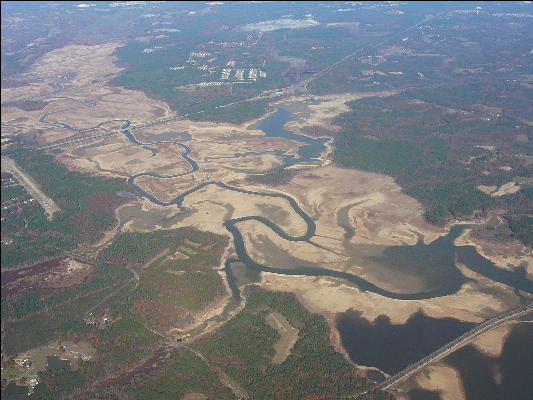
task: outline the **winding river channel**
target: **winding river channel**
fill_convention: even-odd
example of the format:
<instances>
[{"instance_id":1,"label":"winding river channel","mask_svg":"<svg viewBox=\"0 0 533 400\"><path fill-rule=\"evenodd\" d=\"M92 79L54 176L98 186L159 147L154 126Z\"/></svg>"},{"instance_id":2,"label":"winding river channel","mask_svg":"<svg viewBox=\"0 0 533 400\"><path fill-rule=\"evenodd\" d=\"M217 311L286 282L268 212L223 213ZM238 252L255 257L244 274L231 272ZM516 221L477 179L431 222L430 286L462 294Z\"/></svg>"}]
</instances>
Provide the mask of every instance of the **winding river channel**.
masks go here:
<instances>
[{"instance_id":1,"label":"winding river channel","mask_svg":"<svg viewBox=\"0 0 533 400\"><path fill-rule=\"evenodd\" d=\"M37 101L48 99L66 99L78 104L58 110L44 113L39 119L39 123L81 133L102 129L107 125L121 123L119 130L132 144L151 151L152 157L158 154L157 145L177 146L182 150L181 157L190 167L188 171L170 175L161 175L147 171L130 176L127 181L142 197L159 206L178 206L185 215L189 211L182 205L187 197L211 185L233 192L270 199L283 199L305 223L305 234L292 236L270 219L257 215L227 219L222 223L233 239L236 257L226 259L224 271L233 296L227 308L240 302L239 280L233 275L232 264L238 264L257 279L261 271L288 276L332 277L343 280L356 286L362 291L375 293L390 299L403 300L420 300L455 294L470 280L458 269L458 263L470 270L491 280L533 295L533 281L527 279L525 268L520 266L511 271L500 268L482 256L471 246L456 246L454 242L469 225L454 225L447 234L426 245L420 238L416 245L388 246L376 256L361 257L374 263L413 276L424 276L423 290L412 293L400 293L387 290L355 274L313 266L296 266L274 267L256 262L248 253L241 228L243 222L253 221L264 225L281 239L292 242L304 242L312 246L319 246L312 241L316 231L316 225L312 217L306 213L289 194L255 191L234 187L219 181L204 182L184 192L167 202L161 201L138 185L137 179L144 176L166 179L184 176L199 171L199 165L191 156L191 148L185 143L193 138L189 132L163 132L155 136L164 140L141 142L132 133L135 129L127 119L108 120L87 128L76 128L62 121L48 122L48 118L88 107L95 107L96 103L58 95L63 91L68 78L60 75L53 91L19 99L18 102ZM391 375L469 329L471 324L452 318L436 319L419 312L413 315L402 325L393 325L385 315L373 321L366 320L357 309L337 314L336 324L344 347L356 364L376 366ZM488 387L482 398L490 398L496 393L510 393L529 378L518 376L524 370L526 374L531 362L523 357L523 342L531 344L531 326L514 328L499 358L489 358L469 346L448 357L448 363L458 370L461 375L468 398L475 398L480 387ZM331 138L313 138L286 130L284 126L292 117L290 111L280 108L255 125L268 137L292 140L300 143L296 156L280 150L245 152L222 158L235 158L272 153L282 160L281 168L301 164L319 164L319 157L327 151L326 144ZM348 212L354 203L340 209L337 214L337 224L346 231L344 238L346 244L357 233L348 221ZM491 380L496 367L502 371L503 385L492 384ZM371 378L379 380L384 378L381 372L373 371ZM352 246L351 252L363 251L361 247ZM434 392L419 391L426 398ZM118 196L129 196L130 192L120 192ZM97 146L91 143L82 148ZM276 166L264 172L280 168Z\"/></svg>"},{"instance_id":2,"label":"winding river channel","mask_svg":"<svg viewBox=\"0 0 533 400\"><path fill-rule=\"evenodd\" d=\"M418 293L396 293L383 289L360 277L349 273L322 268L277 268L257 263L248 255L242 234L237 225L245 221L256 221L265 225L281 238L290 241L310 242L316 231L316 225L312 218L301 209L295 199L285 194L253 191L234 187L218 181L204 182L167 202L160 201L137 185L134 179L146 175L159 178L174 178L198 171L198 164L188 156L192 150L186 145L177 141L165 141L146 143L138 142L130 131L123 129L123 133L134 145L145 146L160 144L172 144L182 147L185 151L181 156L190 164L191 170L180 174L162 176L149 172L145 172L132 176L128 180L140 194L155 204L162 206L176 205L180 208L186 197L210 185L215 185L224 189L244 194L269 198L281 198L287 201L296 214L305 221L307 228L305 234L298 236L291 236L278 226L263 216L248 216L225 221L224 226L233 237L238 258L227 260L225 270L235 297L239 297L239 293L231 273L230 263L242 261L249 269L287 275L323 276L344 279L358 286L361 290L373 292L392 299L407 300L427 299L456 293L467 279L455 265L454 253L458 250L459 261L474 271L493 280L533 294L533 282L526 279L523 275L500 269L491 262L478 254L472 246L456 247L453 243L461 234L467 225L454 226L447 235L427 245L420 241L416 246L396 246L389 248L389 254L385 251L386 257L382 262L391 262L403 254L405 264L414 262L423 254L444 253L449 262L445 263L445 274L451 277L445 287ZM264 119L258 127L271 137L283 137L304 142L305 151L298 151L299 158L289 160L289 164L308 161L317 157L325 150L326 139L314 139L283 130L283 126L290 118L290 114L287 110L281 109Z\"/></svg>"},{"instance_id":3,"label":"winding river channel","mask_svg":"<svg viewBox=\"0 0 533 400\"><path fill-rule=\"evenodd\" d=\"M184 150L181 156L190 166L189 171L171 175L160 175L147 171L129 177L128 181L140 195L159 206L170 206L175 205L181 208L186 197L210 185L215 185L223 189L248 195L269 198L280 198L286 200L297 215L302 218L307 227L305 234L293 237L267 218L260 216L249 216L225 220L224 227L233 237L237 258L227 260L225 271L235 298L240 297L239 290L231 271L231 263L241 262L254 271L263 271L292 276L319 276L339 278L355 284L360 290L373 292L391 299L406 300L418 300L448 295L458 292L462 285L468 280L455 265L456 258L469 269L492 280L533 294L533 281L529 280L520 271L512 272L501 269L483 257L471 246L456 247L453 241L462 234L467 225L458 225L453 227L448 234L427 245L420 241L414 246L393 246L386 249L380 262L385 263L398 264L398 259L402 260L400 268L419 263L429 254L442 254L441 274L446 277L444 285L428 291L413 293L397 293L381 288L354 274L317 267L278 268L258 263L251 258L247 251L242 234L237 225L245 221L255 221L265 225L281 238L292 242L307 242L314 246L310 239L315 235L316 225L312 218L302 210L294 198L286 194L254 191L234 187L219 181L204 182L182 193L168 202L160 201L135 183L136 179L142 176L149 176L162 179L179 177L199 171L199 165L190 156L191 148L182 142L192 139L188 132L166 132L159 136L184 139L180 140L163 140L146 143L138 141L129 129L131 124L129 120L118 119L103 122L89 128L77 129L63 122L57 122L53 124L76 132L86 132L114 122L123 122L120 130L131 143L152 151L152 157L158 152L154 145L171 145L180 147ZM312 138L285 130L283 125L292 118L288 110L281 108L261 121L257 127L268 137L280 137L301 142L297 157L285 155L283 167L299 163L316 161L326 149L327 138ZM61 82L67 79L61 76L60 82L56 83L57 90L51 93L20 100L49 97L63 90ZM39 121L44 124L48 115L61 113L74 108L70 108L53 112L45 113ZM429 264L424 264L425 273L430 273ZM242 153L234 157L243 157Z\"/></svg>"}]
</instances>

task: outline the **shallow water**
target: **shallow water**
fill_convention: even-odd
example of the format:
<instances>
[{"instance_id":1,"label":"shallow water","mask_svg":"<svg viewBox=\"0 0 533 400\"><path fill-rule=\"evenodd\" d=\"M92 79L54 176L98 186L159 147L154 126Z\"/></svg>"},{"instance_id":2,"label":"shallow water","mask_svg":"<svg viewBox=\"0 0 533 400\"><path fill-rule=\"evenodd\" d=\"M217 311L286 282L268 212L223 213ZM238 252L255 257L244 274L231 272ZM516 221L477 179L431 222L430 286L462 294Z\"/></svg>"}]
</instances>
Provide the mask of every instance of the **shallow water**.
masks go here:
<instances>
[{"instance_id":1,"label":"shallow water","mask_svg":"<svg viewBox=\"0 0 533 400\"><path fill-rule=\"evenodd\" d=\"M54 371L61 370L70 370L71 365L69 360L63 360L60 358L56 356L47 356L47 369L50 370Z\"/></svg>"}]
</instances>

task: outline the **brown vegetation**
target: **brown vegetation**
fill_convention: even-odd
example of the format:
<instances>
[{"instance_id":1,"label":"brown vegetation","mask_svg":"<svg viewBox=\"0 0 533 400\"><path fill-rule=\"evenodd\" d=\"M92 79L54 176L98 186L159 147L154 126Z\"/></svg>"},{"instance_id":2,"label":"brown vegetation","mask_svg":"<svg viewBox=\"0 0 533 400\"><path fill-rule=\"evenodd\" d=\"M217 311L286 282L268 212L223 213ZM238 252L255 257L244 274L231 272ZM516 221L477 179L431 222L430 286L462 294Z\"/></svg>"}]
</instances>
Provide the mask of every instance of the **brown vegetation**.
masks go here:
<instances>
[{"instance_id":1,"label":"brown vegetation","mask_svg":"<svg viewBox=\"0 0 533 400\"><path fill-rule=\"evenodd\" d=\"M2 297L11 296L19 292L27 289L48 288L65 288L82 283L90 274L93 270L95 266L67 257L61 257L16 270L3 270L1 275L2 287Z\"/></svg>"}]
</instances>

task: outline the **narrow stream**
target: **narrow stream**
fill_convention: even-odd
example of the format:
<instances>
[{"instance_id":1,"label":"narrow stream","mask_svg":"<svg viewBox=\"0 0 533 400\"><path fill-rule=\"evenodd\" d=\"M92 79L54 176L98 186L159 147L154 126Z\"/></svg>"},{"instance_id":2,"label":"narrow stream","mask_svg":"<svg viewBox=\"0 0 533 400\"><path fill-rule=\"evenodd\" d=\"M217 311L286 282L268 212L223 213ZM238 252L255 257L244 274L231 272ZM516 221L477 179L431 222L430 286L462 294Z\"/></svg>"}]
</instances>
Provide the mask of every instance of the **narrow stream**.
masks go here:
<instances>
[{"instance_id":1,"label":"narrow stream","mask_svg":"<svg viewBox=\"0 0 533 400\"><path fill-rule=\"evenodd\" d=\"M324 276L344 279L358 286L361 290L373 292L392 299L405 300L417 300L443 296L456 293L467 280L455 264L455 251L459 249L462 261L470 268L469 261L473 257L471 251L467 250L468 246L459 248L452 243L462 233L466 226L454 226L448 234L427 245L421 241L415 246L393 246L385 250L385 254L381 262L388 263L396 263L400 260L402 266L417 267L428 272L431 256L442 254L442 258L448 260L439 267L439 271L446 282L446 286L427 291L414 293L396 293L383 289L356 275L322 268L276 268L260 264L251 259L246 250L243 237L236 225L241 222L253 220L264 224L281 238L290 241L300 241L309 242L315 233L316 226L312 218L303 211L292 197L284 194L252 191L233 187L218 181L205 182L181 194L168 202L161 201L145 191L134 182L139 176L150 176L161 178L178 177L198 171L198 164L189 157L190 148L182 143L175 141L164 141L149 143L141 143L127 130L122 131L132 143L142 146L158 144L173 144L181 146L187 151L181 155L191 166L191 171L172 175L163 176L149 172L143 172L129 178L128 182L134 186L139 193L155 204L162 206L176 205L180 208L186 197L210 185L215 185L224 189L249 195L285 199L291 207L305 222L307 226L306 234L299 236L291 236L276 224L261 216L250 216L227 220L223 225L232 234L238 259L252 270L270 272L287 275ZM495 281L533 293L533 282L500 269L473 250L479 257L474 259L472 270ZM266 127L272 137L276 127L285 132L276 136L290 138L304 138L313 144L313 152L307 150L302 161L308 161L310 157L317 157L316 143L321 143L321 150L325 150L324 144L328 139L318 142L314 139L287 133L282 127L290 118L288 111L284 110L267 117L258 127ZM226 273L235 297L240 297L230 270L227 266ZM420 259L427 260L424 264L420 264Z\"/></svg>"},{"instance_id":2,"label":"narrow stream","mask_svg":"<svg viewBox=\"0 0 533 400\"><path fill-rule=\"evenodd\" d=\"M128 128L131 121L119 119L102 122L90 128L77 129L63 122L48 123L46 119L50 115L74 110L81 107L71 107L43 114L39 122L53 125L77 132L86 132L114 122L122 122L121 131L131 143L151 151L154 157L158 152L154 145L165 144L178 146L184 150L181 156L190 166L189 171L171 175L159 175L149 171L141 172L128 178L128 182L144 197L153 203L162 206L176 205L181 208L186 197L210 185L251 196L285 199L294 211L306 224L306 232L299 236L292 236L267 218L260 216L249 216L225 220L224 226L234 239L237 258L226 259L224 270L235 301L240 298L239 288L231 267L233 263L241 263L255 273L264 271L291 276L321 276L339 278L354 284L362 291L373 292L391 299L406 300L418 300L448 295L458 292L467 279L456 266L456 260L471 270L496 282L533 294L533 282L526 277L525 270L519 268L514 272L503 270L482 256L471 246L455 246L454 241L463 231L467 225L454 226L448 234L427 245L420 241L415 246L391 246L385 249L380 257L375 257L373 261L404 271L426 275L441 283L430 290L413 293L397 293L386 290L356 275L318 267L280 268L257 263L249 256L238 224L247 221L256 221L266 226L282 239L295 242L311 242L316 230L315 222L299 206L294 198L286 194L253 191L234 187L218 181L203 182L167 202L160 201L135 183L136 179L142 176L149 176L163 179L184 176L200 170L198 164L190 156L191 148L182 142L192 139L188 132L165 132L159 136L170 139L145 143L138 141ZM337 323L343 344L355 362L364 365L374 365L389 373L393 373L470 328L470 324L451 318L435 319L416 313L403 325L393 325L384 317L370 323L355 312L350 311L339 315ZM268 137L279 137L300 142L296 157L280 151L275 152L283 161L285 167L304 162L315 162L326 149L325 145L331 138L312 138L285 130L282 126L292 118L288 110L280 109L263 120L258 126ZM465 382L468 398L478 398L470 394L477 385L477 376L470 377L468 369L463 367L462 353L456 353L446 361L458 368ZM345 223L349 210L354 204L350 204L338 214L339 224L345 231L345 241L357 234L350 225ZM53 92L21 99L18 101L26 101L45 98L61 92L67 77L60 77ZM401 348L388 348L387 343L392 335L402 340L395 340ZM257 152L235 154L235 158L264 153ZM506 349L514 346L515 340L513 335L506 343ZM512 379L504 366L504 377L511 385ZM520 358L513 355L511 364ZM86 103L92 107L96 103ZM68 98L80 103L78 99ZM502 362L507 360L503 355Z\"/></svg>"},{"instance_id":3,"label":"narrow stream","mask_svg":"<svg viewBox=\"0 0 533 400\"><path fill-rule=\"evenodd\" d=\"M277 193L259 192L233 187L218 181L211 181L202 183L167 202L161 201L137 185L134 180L142 176L149 176L163 179L183 176L199 171L199 166L190 156L191 148L180 141L172 140L165 140L146 143L138 141L128 128L131 123L127 120L116 119L100 123L91 128L80 130L60 122L56 124L70 130L83 131L94 129L113 122L122 122L121 131L131 143L152 151L152 157L158 153L157 149L151 146L162 144L177 145L185 151L180 156L191 166L189 171L171 175L161 175L151 172L143 172L129 177L128 182L136 189L138 193L155 204L162 206L176 205L181 208L186 197L210 185L215 185L224 189L248 195L270 198L281 198L287 201L292 209L306 222L306 233L300 236L291 236L278 226L263 216L249 216L225 221L224 226L233 237L238 258L230 262L241 261L252 270L270 272L287 275L322 276L340 278L357 285L361 290L373 292L392 299L405 300L416 300L443 296L456 293L467 280L455 264L455 254L458 254L459 261L474 271L493 280L533 294L533 282L527 279L524 274L509 272L496 267L493 263L481 256L471 246L457 247L452 243L462 232L466 226L454 226L448 234L427 245L420 241L416 246L392 246L386 249L382 258L378 259L380 263L396 265L400 268L418 268L423 272L428 272L431 258L427 255L442 254L441 258L446 261L440 264L437 269L442 276L445 285L431 290L414 293L396 293L383 289L356 275L317 267L281 268L272 267L255 262L247 253L242 234L236 225L245 221L256 221L265 225L281 238L290 241L301 241L310 243L310 239L314 236L316 228L314 220L301 209L295 199L288 195ZM306 143L298 148L298 158L292 157L286 160L287 165L315 160L326 150L325 143L331 139L325 138L315 139L288 131L283 128L284 124L292 118L290 112L285 109L280 109L263 120L258 126L269 137L280 137ZM238 288L231 273L231 268L227 267L226 271L234 297L239 297ZM190 140L190 134L167 132L163 136L177 136L185 140ZM39 120L43 122L50 113L46 113ZM347 231L347 236L355 234ZM243 153L235 156L242 157Z\"/></svg>"}]
</instances>

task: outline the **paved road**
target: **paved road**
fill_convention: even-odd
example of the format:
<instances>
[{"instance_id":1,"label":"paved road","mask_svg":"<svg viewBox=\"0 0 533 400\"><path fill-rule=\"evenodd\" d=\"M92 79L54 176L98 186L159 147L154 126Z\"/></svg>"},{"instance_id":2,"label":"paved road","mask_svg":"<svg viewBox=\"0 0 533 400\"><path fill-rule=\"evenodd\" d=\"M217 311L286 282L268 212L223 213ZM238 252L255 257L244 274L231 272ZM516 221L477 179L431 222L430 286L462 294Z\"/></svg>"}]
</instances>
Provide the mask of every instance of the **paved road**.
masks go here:
<instances>
[{"instance_id":1,"label":"paved road","mask_svg":"<svg viewBox=\"0 0 533 400\"><path fill-rule=\"evenodd\" d=\"M183 115L177 116L151 121L145 123L134 125L129 126L128 128L113 130L101 127L95 128L101 132L97 134L86 136L80 138L58 142L43 146L31 148L22 151L45 150L58 147L79 143L95 140L116 135L123 134L127 130L131 131L144 128L150 126L167 123L172 121L181 120L192 114L185 114Z\"/></svg>"},{"instance_id":2,"label":"paved road","mask_svg":"<svg viewBox=\"0 0 533 400\"><path fill-rule=\"evenodd\" d=\"M48 215L48 218L51 219L54 213L60 211L60 209L53 200L44 193L36 182L17 165L15 161L7 157L1 157L1 170L12 174L24 187L33 198L36 199Z\"/></svg>"},{"instance_id":3,"label":"paved road","mask_svg":"<svg viewBox=\"0 0 533 400\"><path fill-rule=\"evenodd\" d=\"M510 320L526 314L533 312L533 302L519 307L491 318L478 325L464 334L438 349L429 355L410 365L401 371L376 386L372 391L389 389L424 368L428 365L437 361L471 342L479 336L506 323ZM361 399L372 392L368 391L360 394L352 399Z\"/></svg>"},{"instance_id":4,"label":"paved road","mask_svg":"<svg viewBox=\"0 0 533 400\"><path fill-rule=\"evenodd\" d=\"M164 339L175 347L180 347L186 349L205 363L212 369L216 370L220 377L220 381L233 392L238 399L249 399L249 397L245 390L243 389L233 380L219 368L212 366L207 359L202 354L183 343L173 340L172 338L149 327L144 327L154 334ZM87 262L97 262L97 260L85 254L79 254L64 250L63 253L71 257ZM124 285L122 285L110 294L96 305L86 312L86 316L106 301L120 289L130 282L132 280L128 280ZM127 267L134 275L132 279L134 279L137 287L139 280L139 276L137 272L129 267Z\"/></svg>"},{"instance_id":5,"label":"paved road","mask_svg":"<svg viewBox=\"0 0 533 400\"><path fill-rule=\"evenodd\" d=\"M59 142L44 146L33 148L27 150L44 150L67 145L72 144L84 142L115 135L122 133L118 130L115 131L107 130L104 133L88 136L82 138Z\"/></svg>"},{"instance_id":6,"label":"paved road","mask_svg":"<svg viewBox=\"0 0 533 400\"><path fill-rule=\"evenodd\" d=\"M254 97L222 105L217 106L217 108L226 108L241 103L262 100L271 100L275 98L284 97L289 95L308 94L308 84L330 71L334 68L359 54L391 41L431 20L451 11L447 10L433 15L429 15L419 22L410 26L399 32L395 32L384 39L378 42L371 43L361 47L349 54L333 63L306 79L288 87L277 90L268 90ZM119 134L124 130L110 130L103 128L98 128L102 133L72 140L68 140L28 150L42 150L99 139ZM161 119L150 121L140 124L132 125L127 128L131 131L155 125L163 124L178 120L184 119L191 115L196 115L205 111L198 111L177 116L167 117Z\"/></svg>"},{"instance_id":7,"label":"paved road","mask_svg":"<svg viewBox=\"0 0 533 400\"><path fill-rule=\"evenodd\" d=\"M238 399L249 399L249 397L245 390L243 389L234 381L219 368L214 368L209 362L202 354L198 352L181 342L178 342L169 337L148 327L145 327L150 331L156 335L162 337L172 345L176 347L180 347L186 349L207 364L207 366L217 371L220 377L220 381L233 392Z\"/></svg>"},{"instance_id":8,"label":"paved road","mask_svg":"<svg viewBox=\"0 0 533 400\"><path fill-rule=\"evenodd\" d=\"M224 108L245 102L272 99L289 95L308 94L308 84L310 83L319 77L329 72L336 67L359 54L372 49L404 35L408 32L428 22L433 19L443 15L451 10L447 10L433 15L429 15L419 22L410 26L399 32L395 32L384 39L378 42L371 43L363 46L333 63L302 81L288 87L277 90L268 90L252 98L241 100L224 105L219 106L216 108Z\"/></svg>"},{"instance_id":9,"label":"paved road","mask_svg":"<svg viewBox=\"0 0 533 400\"><path fill-rule=\"evenodd\" d=\"M404 35L408 32L428 22L433 19L441 16L449 12L451 10L446 10L434 15L429 15L417 23L410 26L399 32L395 32L378 42L371 43L363 46L332 64L327 67L295 85L296 86L303 87L306 93L308 92L307 85L319 77L327 73L339 65L365 51L368 51L376 47L384 44Z\"/></svg>"}]
</instances>

